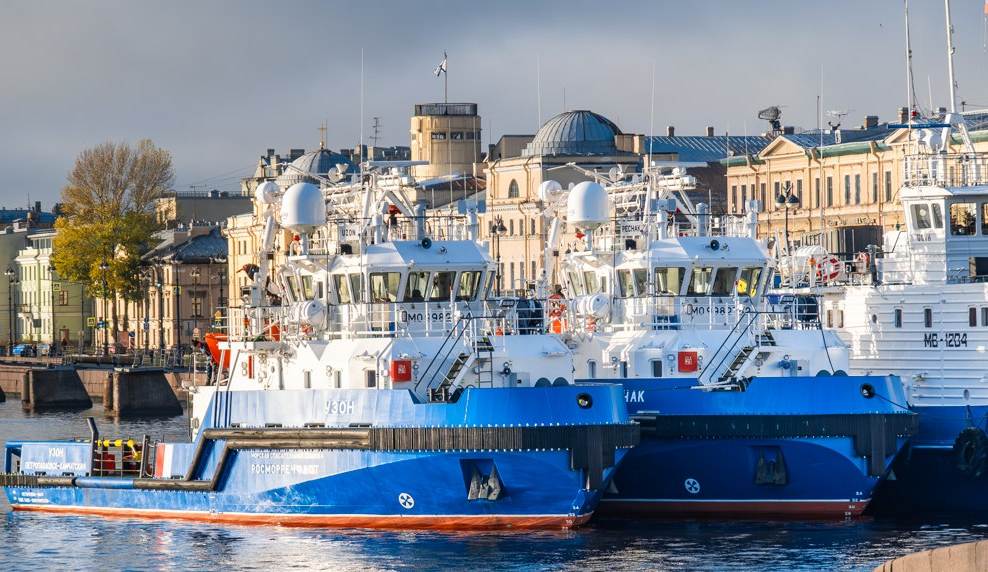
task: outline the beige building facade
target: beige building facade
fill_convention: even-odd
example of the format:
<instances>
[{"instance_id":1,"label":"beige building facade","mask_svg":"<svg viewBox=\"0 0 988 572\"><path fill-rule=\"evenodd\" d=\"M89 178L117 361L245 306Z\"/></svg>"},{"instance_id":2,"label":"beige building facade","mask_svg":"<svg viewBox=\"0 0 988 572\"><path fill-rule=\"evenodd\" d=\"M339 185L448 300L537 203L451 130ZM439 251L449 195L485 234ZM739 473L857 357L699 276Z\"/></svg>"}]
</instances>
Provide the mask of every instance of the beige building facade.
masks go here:
<instances>
[{"instance_id":1,"label":"beige building facade","mask_svg":"<svg viewBox=\"0 0 988 572\"><path fill-rule=\"evenodd\" d=\"M823 135L824 144L820 145L820 133L810 133L779 136L758 154L734 157L724 161L727 167L728 211L741 214L749 200L760 201L759 236L775 237L780 245L785 244L787 220L789 242L793 248L808 244L823 244L834 253L851 254L865 250L869 244L880 245L883 231L894 229L904 223L898 196L902 183L904 157L914 150L916 133L906 129L889 129L887 125L877 125L847 134L828 133ZM972 131L972 140L979 151L988 151L988 131ZM797 203L780 204L779 195L787 196L787 191L798 199ZM961 141L955 136L950 152L962 152Z\"/></svg>"}]
</instances>

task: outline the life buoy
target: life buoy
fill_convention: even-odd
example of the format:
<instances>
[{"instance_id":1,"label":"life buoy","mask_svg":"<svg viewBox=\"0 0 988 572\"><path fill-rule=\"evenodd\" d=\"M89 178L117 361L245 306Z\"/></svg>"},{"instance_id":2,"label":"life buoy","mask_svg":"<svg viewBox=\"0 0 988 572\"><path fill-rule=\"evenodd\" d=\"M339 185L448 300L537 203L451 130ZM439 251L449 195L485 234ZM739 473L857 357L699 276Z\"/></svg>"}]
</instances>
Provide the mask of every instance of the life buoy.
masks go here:
<instances>
[{"instance_id":1,"label":"life buoy","mask_svg":"<svg viewBox=\"0 0 988 572\"><path fill-rule=\"evenodd\" d=\"M860 265L861 267L866 268L869 266L870 260L869 254L866 252L860 252L856 255L855 260L856 264Z\"/></svg>"},{"instance_id":2,"label":"life buoy","mask_svg":"<svg viewBox=\"0 0 988 572\"><path fill-rule=\"evenodd\" d=\"M968 427L958 435L953 446L955 461L958 471L967 476L976 479L982 477L988 467L988 437L983 430L976 427Z\"/></svg>"},{"instance_id":3,"label":"life buoy","mask_svg":"<svg viewBox=\"0 0 988 572\"><path fill-rule=\"evenodd\" d=\"M837 257L830 256L821 260L815 264L816 270L816 276L817 282L829 282L838 278L843 273L843 264Z\"/></svg>"}]
</instances>

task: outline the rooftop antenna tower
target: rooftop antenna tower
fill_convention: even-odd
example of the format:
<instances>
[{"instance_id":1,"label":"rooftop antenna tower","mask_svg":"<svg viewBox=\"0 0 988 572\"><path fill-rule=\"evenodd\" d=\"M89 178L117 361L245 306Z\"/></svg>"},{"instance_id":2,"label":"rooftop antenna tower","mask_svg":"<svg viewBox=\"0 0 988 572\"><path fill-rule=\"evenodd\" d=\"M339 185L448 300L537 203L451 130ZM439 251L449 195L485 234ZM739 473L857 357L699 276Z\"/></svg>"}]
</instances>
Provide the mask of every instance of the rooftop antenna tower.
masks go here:
<instances>
[{"instance_id":1,"label":"rooftop antenna tower","mask_svg":"<svg viewBox=\"0 0 988 572\"><path fill-rule=\"evenodd\" d=\"M320 133L320 149L326 149L326 135L328 130L327 121L324 120L320 125L318 129Z\"/></svg>"},{"instance_id":2,"label":"rooftop antenna tower","mask_svg":"<svg viewBox=\"0 0 988 572\"><path fill-rule=\"evenodd\" d=\"M957 84L954 63L954 54L956 50L953 40L953 29L950 6L950 0L944 0L945 9L947 44L950 106L949 112L943 121L959 132L964 145L970 153L974 153L975 149L969 135L964 117L957 112ZM950 142L949 137L944 137L944 149L948 151Z\"/></svg>"},{"instance_id":3,"label":"rooftop antenna tower","mask_svg":"<svg viewBox=\"0 0 988 572\"><path fill-rule=\"evenodd\" d=\"M374 115L372 125L372 134L369 138L371 141L373 146L377 147L378 142L379 138L380 126L381 128L380 118Z\"/></svg>"},{"instance_id":4,"label":"rooftop antenna tower","mask_svg":"<svg viewBox=\"0 0 988 572\"><path fill-rule=\"evenodd\" d=\"M829 110L825 113L834 120L826 122L833 132L840 128L844 117L848 115L851 110Z\"/></svg>"}]
</instances>

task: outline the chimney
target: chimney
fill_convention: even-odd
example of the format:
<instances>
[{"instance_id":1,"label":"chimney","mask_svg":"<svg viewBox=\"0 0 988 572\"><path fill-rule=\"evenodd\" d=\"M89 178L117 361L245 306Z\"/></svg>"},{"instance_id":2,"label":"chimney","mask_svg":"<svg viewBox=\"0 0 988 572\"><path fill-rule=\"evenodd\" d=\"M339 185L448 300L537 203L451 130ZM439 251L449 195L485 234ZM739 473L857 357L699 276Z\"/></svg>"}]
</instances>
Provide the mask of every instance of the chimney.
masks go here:
<instances>
[{"instance_id":1,"label":"chimney","mask_svg":"<svg viewBox=\"0 0 988 572\"><path fill-rule=\"evenodd\" d=\"M947 108L945 107L939 107L938 109L938 113L940 117L944 117L945 116L947 112Z\"/></svg>"},{"instance_id":2,"label":"chimney","mask_svg":"<svg viewBox=\"0 0 988 572\"><path fill-rule=\"evenodd\" d=\"M270 158L271 157L273 157L275 153L275 149L271 148L269 148L268 147L266 156Z\"/></svg>"},{"instance_id":3,"label":"chimney","mask_svg":"<svg viewBox=\"0 0 988 572\"><path fill-rule=\"evenodd\" d=\"M706 129L706 136L709 137L714 137L715 134L713 126L707 126Z\"/></svg>"},{"instance_id":4,"label":"chimney","mask_svg":"<svg viewBox=\"0 0 988 572\"><path fill-rule=\"evenodd\" d=\"M878 126L879 117L875 115L867 115L864 119L864 123L862 127L865 129L872 129Z\"/></svg>"},{"instance_id":5,"label":"chimney","mask_svg":"<svg viewBox=\"0 0 988 572\"><path fill-rule=\"evenodd\" d=\"M40 213L41 213L41 201L36 201L34 207L35 212Z\"/></svg>"},{"instance_id":6,"label":"chimney","mask_svg":"<svg viewBox=\"0 0 988 572\"><path fill-rule=\"evenodd\" d=\"M795 133L795 127L793 126L784 126L782 132L785 135L790 135Z\"/></svg>"},{"instance_id":7,"label":"chimney","mask_svg":"<svg viewBox=\"0 0 988 572\"><path fill-rule=\"evenodd\" d=\"M901 124L906 124L909 120L909 111L908 107L899 107L898 110L898 122Z\"/></svg>"},{"instance_id":8,"label":"chimney","mask_svg":"<svg viewBox=\"0 0 988 572\"><path fill-rule=\"evenodd\" d=\"M675 135L675 127L671 125L667 127L667 136L670 137L674 137Z\"/></svg>"}]
</instances>

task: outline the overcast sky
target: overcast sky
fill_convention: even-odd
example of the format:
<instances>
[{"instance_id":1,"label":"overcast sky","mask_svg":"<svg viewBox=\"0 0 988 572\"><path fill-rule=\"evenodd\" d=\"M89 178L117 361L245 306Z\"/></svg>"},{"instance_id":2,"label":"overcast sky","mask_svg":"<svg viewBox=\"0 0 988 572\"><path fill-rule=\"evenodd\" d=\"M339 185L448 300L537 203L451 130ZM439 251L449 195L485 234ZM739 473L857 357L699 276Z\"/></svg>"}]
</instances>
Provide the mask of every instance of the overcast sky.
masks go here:
<instances>
[{"instance_id":1,"label":"overcast sky","mask_svg":"<svg viewBox=\"0 0 988 572\"><path fill-rule=\"evenodd\" d=\"M867 113L889 119L906 100L902 0L638 2L610 1L378 2L367 0L336 2L173 1L139 2L4 0L0 20L0 169L4 176L0 204L10 207L41 199L47 209L57 198L77 152L105 140L151 139L173 153L179 190L194 184L233 190L266 148L317 147L319 123L328 121L330 148L353 146L377 115L382 123L381 145L409 145L409 119L414 103L442 101L442 81L431 73L448 50L450 100L476 102L483 118L484 143L505 133L533 133L538 127L537 61L541 61L542 120L567 108L588 108L610 117L624 132L649 132L651 68L656 65L654 131L673 123L680 134L701 134L706 124L737 135L765 130L755 112L770 105L783 105L785 124L814 128L822 68L824 109L851 110L845 125L858 124ZM936 105L948 105L943 6L938 0L913 0L911 10L917 93L927 106L929 76ZM983 0L953 1L960 99L988 108L988 53L984 47ZM364 114L360 113L360 49L364 48Z\"/></svg>"}]
</instances>

